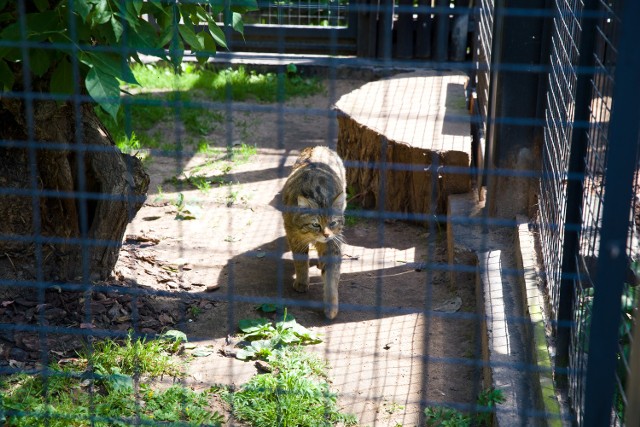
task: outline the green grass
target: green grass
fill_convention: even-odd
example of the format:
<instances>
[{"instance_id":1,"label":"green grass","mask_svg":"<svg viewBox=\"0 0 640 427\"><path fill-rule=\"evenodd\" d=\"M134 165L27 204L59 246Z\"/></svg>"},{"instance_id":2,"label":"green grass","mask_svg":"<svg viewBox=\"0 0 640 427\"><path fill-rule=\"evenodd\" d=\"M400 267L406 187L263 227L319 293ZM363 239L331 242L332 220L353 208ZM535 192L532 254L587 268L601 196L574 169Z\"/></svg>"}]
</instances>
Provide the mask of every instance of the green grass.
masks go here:
<instances>
[{"instance_id":1,"label":"green grass","mask_svg":"<svg viewBox=\"0 0 640 427\"><path fill-rule=\"evenodd\" d=\"M136 419L146 423L151 422L186 425L221 425L223 418L219 413L209 411L213 391L196 392L188 388L176 385L163 389L156 389L142 378L152 379L163 375L174 377L182 375L181 365L173 354L180 348L180 341L163 339L157 340L133 339L129 336L122 343L107 339L96 342L92 349L60 366L57 364L38 372L16 374L3 378L0 382L1 417L7 426L127 426L136 423ZM139 379L139 390L134 390L134 377Z\"/></svg>"},{"instance_id":2,"label":"green grass","mask_svg":"<svg viewBox=\"0 0 640 427\"><path fill-rule=\"evenodd\" d=\"M202 140L223 125L226 119L225 112L212 110L205 104L212 101L244 101L252 99L261 102L271 102L320 93L323 89L320 82L313 78L304 78L297 72L282 74L269 73L263 74L250 71L243 67L218 71L192 64L184 64L181 74L174 73L170 67L150 64L142 65L137 64L132 67L136 79L141 83L141 87L128 88L137 92L123 97L123 103L116 120L98 108L97 114L121 150L129 153L144 149L158 149L168 152L181 150L185 147L174 142L175 126L183 126L185 133L180 140L180 144L198 146ZM250 136L247 121L239 120L232 124L243 140Z\"/></svg>"},{"instance_id":3,"label":"green grass","mask_svg":"<svg viewBox=\"0 0 640 427\"><path fill-rule=\"evenodd\" d=\"M326 377L326 363L315 354L306 352L299 346L285 347L272 353L267 360L273 369L272 373L255 376L237 391L223 394L223 398L230 404L234 417L255 427L290 426L332 426L338 423L348 426L357 424L357 418L353 415L342 413L337 406L337 395L330 390Z\"/></svg>"},{"instance_id":4,"label":"green grass","mask_svg":"<svg viewBox=\"0 0 640 427\"><path fill-rule=\"evenodd\" d=\"M321 341L317 334L296 322L285 310L279 321L273 322L265 318L253 319L243 319L238 323L242 334L239 338L245 344L236 354L237 358L244 360L258 359L266 362L269 373L254 376L250 381L235 391L224 390L221 397L228 403L235 418L256 427L287 426L314 427L335 425L339 423L345 426L357 425L357 418L353 415L341 412L337 405L337 394L330 390L327 373L329 367L326 361L316 354L305 350L302 344L314 344Z\"/></svg>"},{"instance_id":5,"label":"green grass","mask_svg":"<svg viewBox=\"0 0 640 427\"><path fill-rule=\"evenodd\" d=\"M219 70L213 70L193 64L184 64L181 73L177 74L170 67L147 64L143 65L135 64L132 69L134 75L143 88L179 91L199 91L209 99L216 100L224 100L245 101L251 99L263 102L272 102L288 99L292 97L307 96L319 93L324 89L316 78L304 78L297 72L284 74L268 73L264 74L249 70L242 66L236 69L230 68Z\"/></svg>"}]
</instances>

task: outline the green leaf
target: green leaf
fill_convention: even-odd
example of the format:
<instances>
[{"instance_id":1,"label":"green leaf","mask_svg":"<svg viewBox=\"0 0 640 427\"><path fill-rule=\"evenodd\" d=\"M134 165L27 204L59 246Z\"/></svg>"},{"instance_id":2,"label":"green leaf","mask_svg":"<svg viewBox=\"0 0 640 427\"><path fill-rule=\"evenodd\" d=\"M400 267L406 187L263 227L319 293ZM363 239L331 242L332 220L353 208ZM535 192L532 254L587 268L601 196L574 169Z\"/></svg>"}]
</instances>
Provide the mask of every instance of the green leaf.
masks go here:
<instances>
[{"instance_id":1,"label":"green leaf","mask_svg":"<svg viewBox=\"0 0 640 427\"><path fill-rule=\"evenodd\" d=\"M118 391L125 391L133 389L133 378L130 376L121 374L118 369L114 369L114 373L106 377L107 383L113 390Z\"/></svg>"},{"instance_id":2,"label":"green leaf","mask_svg":"<svg viewBox=\"0 0 640 427\"><path fill-rule=\"evenodd\" d=\"M93 8L92 13L93 22L97 24L103 24L108 22L111 18L113 14L109 7L108 0L98 0Z\"/></svg>"},{"instance_id":3,"label":"green leaf","mask_svg":"<svg viewBox=\"0 0 640 427\"><path fill-rule=\"evenodd\" d=\"M115 54L100 52L82 52L80 56L80 61L92 67L100 69L103 72L131 84L139 85L139 84L132 72L127 61L123 61L121 56Z\"/></svg>"},{"instance_id":4,"label":"green leaf","mask_svg":"<svg viewBox=\"0 0 640 427\"><path fill-rule=\"evenodd\" d=\"M137 15L141 15L140 14L142 10L143 2L143 0L133 0L129 3L132 3L136 11Z\"/></svg>"},{"instance_id":5,"label":"green leaf","mask_svg":"<svg viewBox=\"0 0 640 427\"><path fill-rule=\"evenodd\" d=\"M195 357L206 357L214 353L214 349L213 349L209 347L197 347L191 354Z\"/></svg>"},{"instance_id":6,"label":"green leaf","mask_svg":"<svg viewBox=\"0 0 640 427\"><path fill-rule=\"evenodd\" d=\"M236 358L240 360L246 360L251 358L255 355L256 351L256 349L252 347L248 347L244 349L239 349L236 353Z\"/></svg>"},{"instance_id":7,"label":"green leaf","mask_svg":"<svg viewBox=\"0 0 640 427\"><path fill-rule=\"evenodd\" d=\"M81 16L84 21L86 21L88 16L91 11L91 7L86 0L75 0L73 3L73 8L76 13Z\"/></svg>"},{"instance_id":8,"label":"green leaf","mask_svg":"<svg viewBox=\"0 0 640 427\"><path fill-rule=\"evenodd\" d=\"M201 41L197 36L192 28L187 25L181 24L178 27L179 32L186 44L190 46L192 50L201 50L205 48Z\"/></svg>"},{"instance_id":9,"label":"green leaf","mask_svg":"<svg viewBox=\"0 0 640 427\"><path fill-rule=\"evenodd\" d=\"M73 86L72 75L72 66L66 58L65 58L59 62L52 73L50 84L50 90L52 93L65 94L72 94L74 89Z\"/></svg>"},{"instance_id":10,"label":"green leaf","mask_svg":"<svg viewBox=\"0 0 640 427\"><path fill-rule=\"evenodd\" d=\"M0 83L3 91L10 91L13 86L15 78L13 73L8 65L5 60L0 59Z\"/></svg>"},{"instance_id":11,"label":"green leaf","mask_svg":"<svg viewBox=\"0 0 640 427\"><path fill-rule=\"evenodd\" d=\"M283 307L282 305L278 305L269 303L264 303L256 307L256 310L262 311L266 313L275 312L279 309L282 309Z\"/></svg>"},{"instance_id":12,"label":"green leaf","mask_svg":"<svg viewBox=\"0 0 640 427\"><path fill-rule=\"evenodd\" d=\"M188 340L187 336L184 332L176 330L170 330L162 334L162 338L169 339L180 342L187 342Z\"/></svg>"},{"instance_id":13,"label":"green leaf","mask_svg":"<svg viewBox=\"0 0 640 427\"><path fill-rule=\"evenodd\" d=\"M216 44L213 38L209 32L205 31L201 31L197 36L201 41L204 48L203 50L196 52L196 56L199 62L204 63L211 56L215 55L216 51Z\"/></svg>"},{"instance_id":14,"label":"green leaf","mask_svg":"<svg viewBox=\"0 0 640 427\"><path fill-rule=\"evenodd\" d=\"M224 32L218 26L213 17L208 23L208 27L210 31L213 38L217 44L226 49L228 49L226 42L226 38Z\"/></svg>"},{"instance_id":15,"label":"green leaf","mask_svg":"<svg viewBox=\"0 0 640 427\"><path fill-rule=\"evenodd\" d=\"M34 49L30 51L30 60L29 65L32 73L37 76L40 77L46 73L50 66L50 60L49 51L42 49Z\"/></svg>"},{"instance_id":16,"label":"green leaf","mask_svg":"<svg viewBox=\"0 0 640 427\"><path fill-rule=\"evenodd\" d=\"M85 85L90 96L99 104L101 108L112 116L114 120L117 120L117 115L120 105L120 98L119 83L115 77L102 71L94 66L89 72L85 80Z\"/></svg>"},{"instance_id":17,"label":"green leaf","mask_svg":"<svg viewBox=\"0 0 640 427\"><path fill-rule=\"evenodd\" d=\"M247 333L251 333L256 332L265 328L265 326L271 326L271 322L267 319L263 318L256 319L241 319L239 322L239 328L242 332Z\"/></svg>"},{"instance_id":18,"label":"green leaf","mask_svg":"<svg viewBox=\"0 0 640 427\"><path fill-rule=\"evenodd\" d=\"M117 42L121 40L120 39L122 35L124 29L122 24L119 20L116 15L112 15L110 22L113 32L115 36L115 39Z\"/></svg>"},{"instance_id":19,"label":"green leaf","mask_svg":"<svg viewBox=\"0 0 640 427\"><path fill-rule=\"evenodd\" d=\"M233 12L232 17L232 28L236 31L244 36L244 25L241 14L237 12Z\"/></svg>"}]
</instances>

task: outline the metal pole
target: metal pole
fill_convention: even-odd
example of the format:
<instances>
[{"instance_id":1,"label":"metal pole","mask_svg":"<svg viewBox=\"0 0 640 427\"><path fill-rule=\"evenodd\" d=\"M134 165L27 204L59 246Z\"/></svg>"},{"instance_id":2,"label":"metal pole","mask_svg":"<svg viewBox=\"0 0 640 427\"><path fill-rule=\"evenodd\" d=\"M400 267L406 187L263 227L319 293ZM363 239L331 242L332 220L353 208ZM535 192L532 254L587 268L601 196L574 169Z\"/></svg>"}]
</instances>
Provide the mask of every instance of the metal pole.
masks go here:
<instances>
[{"instance_id":1,"label":"metal pole","mask_svg":"<svg viewBox=\"0 0 640 427\"><path fill-rule=\"evenodd\" d=\"M640 72L640 44L636 43L637 19L640 14L640 1L632 0L623 2L620 6L620 34L610 121L608 134L609 148L605 178L602 223L591 323L584 407L584 426L591 427L610 425L610 421L616 380L616 357L618 346L618 329L620 320L621 298L628 265L626 247L629 228L629 213L631 208L633 175L636 169L636 153L640 127L640 86L636 83Z\"/></svg>"}]
</instances>

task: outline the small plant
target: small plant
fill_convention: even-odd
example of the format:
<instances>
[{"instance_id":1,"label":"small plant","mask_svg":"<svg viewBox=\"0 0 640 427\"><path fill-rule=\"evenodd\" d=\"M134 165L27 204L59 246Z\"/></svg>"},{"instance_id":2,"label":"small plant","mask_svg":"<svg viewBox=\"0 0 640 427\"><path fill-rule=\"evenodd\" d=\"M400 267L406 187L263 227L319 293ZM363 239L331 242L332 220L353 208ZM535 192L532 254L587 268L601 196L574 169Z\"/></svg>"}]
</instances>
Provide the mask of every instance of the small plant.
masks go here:
<instances>
[{"instance_id":1,"label":"small plant","mask_svg":"<svg viewBox=\"0 0 640 427\"><path fill-rule=\"evenodd\" d=\"M480 392L477 399L477 405L481 407L481 412L476 414L476 422L478 425L491 426L493 414L497 405L505 402L505 399L503 391L499 389L489 388L491 389L486 389Z\"/></svg>"},{"instance_id":2,"label":"small plant","mask_svg":"<svg viewBox=\"0 0 640 427\"><path fill-rule=\"evenodd\" d=\"M241 339L247 343L244 347L237 352L236 356L238 359L245 360L253 358L258 359L267 359L274 351L287 345L304 344L315 344L322 341L317 334L301 325L297 323L293 317L287 314L285 308L285 313L283 319L272 324L270 320L264 318L240 320L239 327L242 332Z\"/></svg>"},{"instance_id":3,"label":"small plant","mask_svg":"<svg viewBox=\"0 0 640 427\"><path fill-rule=\"evenodd\" d=\"M243 333L240 337L245 344L236 357L243 360L260 359L266 362L261 365L268 373L255 376L237 391L222 390L221 397L231 406L233 414L238 420L245 421L255 427L288 426L332 426L339 423L345 426L357 425L357 419L354 415L341 413L337 406L337 395L330 390L327 380L328 364L316 354L305 351L302 345L320 342L319 338L312 332L298 323L288 314L285 307L283 319L273 323L266 319L244 319L239 322L239 328ZM270 309L270 304L259 306Z\"/></svg>"},{"instance_id":4,"label":"small plant","mask_svg":"<svg viewBox=\"0 0 640 427\"><path fill-rule=\"evenodd\" d=\"M194 220L200 213L200 208L197 206L185 203L183 193L179 193L177 199L173 203L177 211L175 218L177 220Z\"/></svg>"},{"instance_id":5,"label":"small plant","mask_svg":"<svg viewBox=\"0 0 640 427\"><path fill-rule=\"evenodd\" d=\"M467 427L474 426L491 427L493 414L497 405L504 402L505 400L502 390L492 388L481 391L478 395L476 403L480 410L473 415L464 414L457 409L441 407L429 407L424 410L427 427Z\"/></svg>"},{"instance_id":6,"label":"small plant","mask_svg":"<svg viewBox=\"0 0 640 427\"><path fill-rule=\"evenodd\" d=\"M426 426L431 427L471 427L471 417L463 414L457 410L449 408L437 407L430 407L425 409Z\"/></svg>"}]
</instances>

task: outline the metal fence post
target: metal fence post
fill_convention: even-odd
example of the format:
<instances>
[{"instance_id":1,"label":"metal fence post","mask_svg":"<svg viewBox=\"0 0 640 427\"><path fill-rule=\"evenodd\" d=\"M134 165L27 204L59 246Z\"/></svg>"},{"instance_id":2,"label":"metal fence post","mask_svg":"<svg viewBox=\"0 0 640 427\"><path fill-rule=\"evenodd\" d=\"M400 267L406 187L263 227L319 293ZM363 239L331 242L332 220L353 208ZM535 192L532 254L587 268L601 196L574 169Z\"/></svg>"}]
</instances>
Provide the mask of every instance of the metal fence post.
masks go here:
<instances>
[{"instance_id":1,"label":"metal fence post","mask_svg":"<svg viewBox=\"0 0 640 427\"><path fill-rule=\"evenodd\" d=\"M629 229L628 214L624 215L625 220L620 220L620 214L631 210L633 176L636 168L636 154L640 125L640 105L638 101L640 94L637 78L640 73L640 50L635 33L636 20L640 13L640 1L625 1L620 6L620 33L611 114L609 125L609 148L605 178L602 223L591 321L584 407L585 427L609 425L616 378L615 374L622 292L627 270L626 246Z\"/></svg>"},{"instance_id":2,"label":"metal fence post","mask_svg":"<svg viewBox=\"0 0 640 427\"><path fill-rule=\"evenodd\" d=\"M580 21L582 27L578 49L579 55L577 66L577 74L575 98L575 110L573 130L571 135L566 200L566 214L564 226L564 241L562 247L562 254L561 277L558 302L556 334L556 342L557 352L555 364L556 372L556 379L564 386L566 379L566 373L557 372L568 366L570 341L571 337L571 324L573 316L574 279L577 272L577 266L576 259L579 247L580 227L582 219L583 176L585 169L584 161L586 153L588 140L587 136L590 110L591 102L591 77L593 73L588 71L594 67L594 51L597 21L594 16L588 16L597 11L599 0L585 0L583 8L583 16Z\"/></svg>"}]
</instances>

